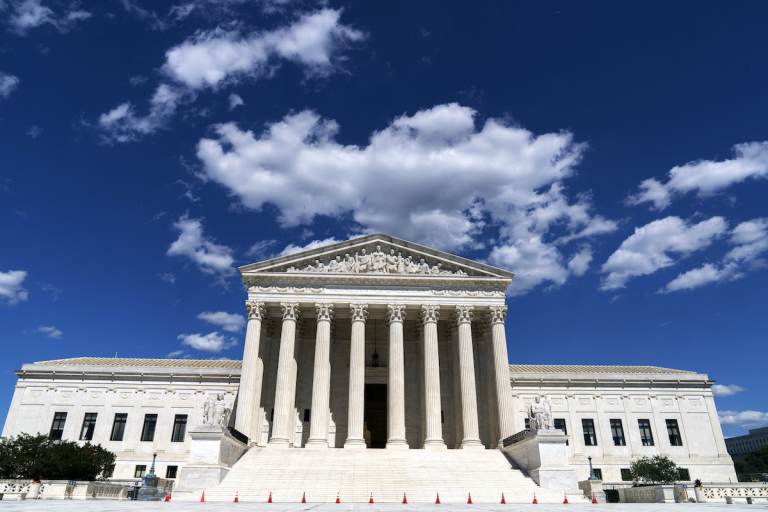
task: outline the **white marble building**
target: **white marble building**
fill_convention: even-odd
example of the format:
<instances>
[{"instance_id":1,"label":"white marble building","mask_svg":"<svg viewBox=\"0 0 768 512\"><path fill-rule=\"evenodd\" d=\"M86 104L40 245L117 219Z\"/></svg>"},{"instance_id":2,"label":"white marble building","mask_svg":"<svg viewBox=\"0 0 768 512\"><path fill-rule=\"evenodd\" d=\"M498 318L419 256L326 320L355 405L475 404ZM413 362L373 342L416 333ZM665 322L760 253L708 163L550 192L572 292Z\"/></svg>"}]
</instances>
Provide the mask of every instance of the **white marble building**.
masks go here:
<instances>
[{"instance_id":1,"label":"white marble building","mask_svg":"<svg viewBox=\"0 0 768 512\"><path fill-rule=\"evenodd\" d=\"M536 396L547 397L555 427L567 432L566 462L580 480L588 476L587 456L607 481L619 481L634 457L659 453L671 456L691 479L726 482L736 478L725 447L707 374L651 367L509 365L504 320L506 315L505 294L513 279L512 273L385 235L372 235L240 268L248 293L244 361L207 361L80 358L23 365L3 435L38 431L76 440L86 436L119 454L114 478L134 478L157 452L160 476L183 477L185 465L189 482L211 489L211 484L190 461L190 430L202 423L203 403L218 395L233 412L229 425L248 438L248 452L236 463L216 466L222 488L233 489L266 476L254 473L256 466L290 470L291 459L303 466L321 460L337 469L339 481L346 481L349 464L365 461L364 467L375 466L378 457L389 457L386 467L409 471L408 452L416 454L419 465L434 460L444 473L455 460L457 473L473 465L498 468L498 475L484 474L485 481L520 488L533 482L509 479L514 472L498 450L504 439L525 429L528 409ZM396 492L381 481L381 493ZM146 434L155 420L154 436Z\"/></svg>"}]
</instances>

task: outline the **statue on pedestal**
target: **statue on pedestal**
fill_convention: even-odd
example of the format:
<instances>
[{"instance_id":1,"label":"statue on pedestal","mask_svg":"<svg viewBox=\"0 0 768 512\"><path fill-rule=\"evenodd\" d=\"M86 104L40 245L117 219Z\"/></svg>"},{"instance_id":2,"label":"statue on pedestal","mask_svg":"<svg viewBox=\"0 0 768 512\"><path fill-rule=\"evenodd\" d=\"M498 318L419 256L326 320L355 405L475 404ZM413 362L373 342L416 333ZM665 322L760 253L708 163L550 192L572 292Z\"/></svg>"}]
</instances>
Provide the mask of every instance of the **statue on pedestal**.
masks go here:
<instances>
[{"instance_id":1,"label":"statue on pedestal","mask_svg":"<svg viewBox=\"0 0 768 512\"><path fill-rule=\"evenodd\" d=\"M529 409L530 427L533 430L551 430L554 428L552 416L551 407L547 398L537 396L534 402Z\"/></svg>"},{"instance_id":2,"label":"statue on pedestal","mask_svg":"<svg viewBox=\"0 0 768 512\"><path fill-rule=\"evenodd\" d=\"M229 420L231 413L231 408L226 405L222 394L214 395L209 395L203 405L203 425L215 425L224 428L228 426Z\"/></svg>"}]
</instances>

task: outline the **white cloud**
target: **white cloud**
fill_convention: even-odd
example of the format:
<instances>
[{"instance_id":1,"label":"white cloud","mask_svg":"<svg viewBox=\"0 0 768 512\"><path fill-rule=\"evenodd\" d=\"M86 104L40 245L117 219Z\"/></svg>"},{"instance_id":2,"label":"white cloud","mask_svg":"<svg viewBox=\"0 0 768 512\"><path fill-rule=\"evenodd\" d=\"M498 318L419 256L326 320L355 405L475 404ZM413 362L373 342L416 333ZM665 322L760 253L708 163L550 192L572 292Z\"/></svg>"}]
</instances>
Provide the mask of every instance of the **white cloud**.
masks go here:
<instances>
[{"instance_id":1,"label":"white cloud","mask_svg":"<svg viewBox=\"0 0 768 512\"><path fill-rule=\"evenodd\" d=\"M734 280L742 278L752 269L765 266L765 262L762 258L763 254L768 251L768 218L758 218L738 224L732 231L729 242L733 247L724 257L719 264L708 263L680 274L671 281L660 291L664 293L698 288L709 284Z\"/></svg>"},{"instance_id":2,"label":"white cloud","mask_svg":"<svg viewBox=\"0 0 768 512\"><path fill-rule=\"evenodd\" d=\"M602 266L602 271L605 275L601 285L602 290L613 290L624 287L627 281L635 277L652 274L660 269L668 267L676 263L673 255L683 257L691 253L705 248L726 232L727 222L721 217L713 217L697 224L690 225L678 217L670 216L649 223L635 230L608 259Z\"/></svg>"},{"instance_id":3,"label":"white cloud","mask_svg":"<svg viewBox=\"0 0 768 512\"><path fill-rule=\"evenodd\" d=\"M720 161L703 160L691 162L671 169L666 183L662 183L653 177L642 182L638 193L627 198L630 204L652 203L653 207L660 210L670 205L673 196L695 191L701 197L711 196L733 185L751 178L768 178L768 141L738 144L733 147L734 158Z\"/></svg>"},{"instance_id":4,"label":"white cloud","mask_svg":"<svg viewBox=\"0 0 768 512\"><path fill-rule=\"evenodd\" d=\"M36 329L36 333L37 332L46 336L50 338L57 339L61 338L63 336L63 332L58 328L54 326L41 326Z\"/></svg>"},{"instance_id":5,"label":"white cloud","mask_svg":"<svg viewBox=\"0 0 768 512\"><path fill-rule=\"evenodd\" d=\"M738 385L732 384L728 385L720 384L714 384L712 387L712 391L715 396L720 397L724 397L731 396L744 391L744 388Z\"/></svg>"},{"instance_id":6,"label":"white cloud","mask_svg":"<svg viewBox=\"0 0 768 512\"><path fill-rule=\"evenodd\" d=\"M312 111L296 112L269 126L260 134L242 130L232 122L215 126L215 137L200 140L197 151L206 178L227 188L246 208L259 209L268 203L277 207L282 226L310 225L316 217L350 215L363 232L385 232L445 249L478 248L490 237L485 230L490 224L500 232L489 258L492 263L512 268L517 274L512 293L522 293L544 282L563 284L569 276L567 246L568 242L616 230L616 223L591 213L590 197L582 194L575 201L568 199L562 181L571 176L585 149L566 132L538 135L496 119L489 119L480 127L475 126L476 111L454 103L441 105L397 118L387 127L372 134L367 145L342 145L335 140L339 127L335 121L322 118Z\"/></svg>"},{"instance_id":7,"label":"white cloud","mask_svg":"<svg viewBox=\"0 0 768 512\"><path fill-rule=\"evenodd\" d=\"M333 237L320 240L314 240L304 245L289 244L280 252L278 256L284 256L297 253L304 251L309 250L328 245L339 242L340 241Z\"/></svg>"},{"instance_id":8,"label":"white cloud","mask_svg":"<svg viewBox=\"0 0 768 512\"><path fill-rule=\"evenodd\" d=\"M246 252L246 256L253 258L260 259L268 259L272 257L273 253L273 247L277 244L277 240L271 239L267 239L263 240L260 240L254 243Z\"/></svg>"},{"instance_id":9,"label":"white cloud","mask_svg":"<svg viewBox=\"0 0 768 512\"><path fill-rule=\"evenodd\" d=\"M730 410L718 411L720 423L727 425L737 425L747 427L764 426L768 421L768 412L757 411L753 410L736 411Z\"/></svg>"},{"instance_id":10,"label":"white cloud","mask_svg":"<svg viewBox=\"0 0 768 512\"><path fill-rule=\"evenodd\" d=\"M21 80L16 76L11 74L0 72L0 97L5 98L9 96L18 86Z\"/></svg>"},{"instance_id":11,"label":"white cloud","mask_svg":"<svg viewBox=\"0 0 768 512\"><path fill-rule=\"evenodd\" d=\"M186 351L182 350L175 350L166 354L166 358L176 359L181 358L186 359L190 358Z\"/></svg>"},{"instance_id":12,"label":"white cloud","mask_svg":"<svg viewBox=\"0 0 768 512\"><path fill-rule=\"evenodd\" d=\"M324 74L332 70L340 48L364 37L363 33L340 22L341 11L327 8L303 16L290 25L273 30L244 36L237 32L218 29L203 32L166 51L163 73L173 85L161 82L150 101L147 114L139 115L131 102L123 102L100 116L98 123L108 141L122 143L131 142L165 127L182 103L194 100L197 91L207 88L217 89L245 78L253 80L268 76L280 61L299 63L309 74ZM230 110L244 103L236 93L229 96Z\"/></svg>"},{"instance_id":13,"label":"white cloud","mask_svg":"<svg viewBox=\"0 0 768 512\"><path fill-rule=\"evenodd\" d=\"M17 270L13 270L5 272L0 272L0 299L4 299L8 304L13 305L28 300L28 291L23 287L23 283L27 275L27 271Z\"/></svg>"},{"instance_id":14,"label":"white cloud","mask_svg":"<svg viewBox=\"0 0 768 512\"><path fill-rule=\"evenodd\" d=\"M238 344L234 339L226 337L215 331L204 335L199 333L189 334L180 334L178 337L182 344L196 350L207 352L218 353L224 350L234 347Z\"/></svg>"},{"instance_id":15,"label":"white cloud","mask_svg":"<svg viewBox=\"0 0 768 512\"><path fill-rule=\"evenodd\" d=\"M170 284L175 284L176 280L176 276L172 273L165 272L158 275L158 276L161 280Z\"/></svg>"},{"instance_id":16,"label":"white cloud","mask_svg":"<svg viewBox=\"0 0 768 512\"><path fill-rule=\"evenodd\" d=\"M8 22L12 29L17 33L21 35L32 29L45 25L51 25L61 32L66 32L79 22L87 19L92 16L90 12L75 8L71 8L63 14L58 15L49 7L43 4L41 0L18 0L11 2L12 11L10 16Z\"/></svg>"},{"instance_id":17,"label":"white cloud","mask_svg":"<svg viewBox=\"0 0 768 512\"><path fill-rule=\"evenodd\" d=\"M238 107L244 105L245 103L241 96L237 94L233 93L231 93L228 98L229 102L229 111L233 110Z\"/></svg>"},{"instance_id":18,"label":"white cloud","mask_svg":"<svg viewBox=\"0 0 768 512\"><path fill-rule=\"evenodd\" d=\"M219 311L215 312L203 312L198 314L197 318L209 323L217 326L228 332L237 332L241 331L245 324L245 318L241 315L228 313L226 312Z\"/></svg>"},{"instance_id":19,"label":"white cloud","mask_svg":"<svg viewBox=\"0 0 768 512\"><path fill-rule=\"evenodd\" d=\"M568 265L569 270L576 276L582 276L588 269L593 257L591 249L588 247L584 247L569 260Z\"/></svg>"},{"instance_id":20,"label":"white cloud","mask_svg":"<svg viewBox=\"0 0 768 512\"><path fill-rule=\"evenodd\" d=\"M179 232L179 238L172 243L167 252L168 256L182 256L192 260L204 273L217 274L224 276L234 273L233 264L232 249L224 245L217 244L204 236L202 221L198 219L193 219L182 217L173 225Z\"/></svg>"}]
</instances>

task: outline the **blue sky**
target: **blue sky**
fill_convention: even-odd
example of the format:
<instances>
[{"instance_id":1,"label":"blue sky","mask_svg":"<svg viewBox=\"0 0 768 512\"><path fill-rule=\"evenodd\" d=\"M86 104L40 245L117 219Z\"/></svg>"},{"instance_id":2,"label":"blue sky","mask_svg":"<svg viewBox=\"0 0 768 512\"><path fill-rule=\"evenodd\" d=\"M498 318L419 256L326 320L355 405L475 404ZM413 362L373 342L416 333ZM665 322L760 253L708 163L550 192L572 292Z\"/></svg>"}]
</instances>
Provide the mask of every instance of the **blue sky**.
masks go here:
<instances>
[{"instance_id":1,"label":"blue sky","mask_svg":"<svg viewBox=\"0 0 768 512\"><path fill-rule=\"evenodd\" d=\"M264 0L99 1L0 0L0 336L4 350L0 384L0 409L9 403L17 369L23 362L80 355L142 357L241 357L243 292L235 267L297 248L369 232L387 232L511 269L518 274L509 298L508 341L513 363L650 364L703 371L718 381L718 406L728 435L768 422L763 373L768 351L766 309L768 242L768 149L765 41L768 6L754 1L731 6L691 2L609 5L601 1L473 4L445 2L311 2Z\"/></svg>"}]
</instances>

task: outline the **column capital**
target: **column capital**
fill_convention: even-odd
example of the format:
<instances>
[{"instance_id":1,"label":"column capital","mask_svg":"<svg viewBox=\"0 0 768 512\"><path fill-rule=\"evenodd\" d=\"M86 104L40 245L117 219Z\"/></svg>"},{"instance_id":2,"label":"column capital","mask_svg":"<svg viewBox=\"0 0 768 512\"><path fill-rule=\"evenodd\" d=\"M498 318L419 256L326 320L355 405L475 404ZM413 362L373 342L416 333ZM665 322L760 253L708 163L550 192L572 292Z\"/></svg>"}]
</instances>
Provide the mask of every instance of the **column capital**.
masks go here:
<instances>
[{"instance_id":1,"label":"column capital","mask_svg":"<svg viewBox=\"0 0 768 512\"><path fill-rule=\"evenodd\" d=\"M423 324L434 322L436 323L439 319L440 311L440 305L421 305L421 319Z\"/></svg>"},{"instance_id":2,"label":"column capital","mask_svg":"<svg viewBox=\"0 0 768 512\"><path fill-rule=\"evenodd\" d=\"M458 325L466 323L471 323L473 319L474 315L473 311L474 307L470 305L456 305L455 310L455 320Z\"/></svg>"},{"instance_id":3,"label":"column capital","mask_svg":"<svg viewBox=\"0 0 768 512\"><path fill-rule=\"evenodd\" d=\"M365 322L368 316L368 305L364 303L350 303L351 319L352 322L360 321Z\"/></svg>"},{"instance_id":4,"label":"column capital","mask_svg":"<svg viewBox=\"0 0 768 512\"><path fill-rule=\"evenodd\" d=\"M496 324L501 323L503 324L506 318L508 309L506 305L496 305L494 306L490 306L488 315L488 319L491 324Z\"/></svg>"},{"instance_id":5,"label":"column capital","mask_svg":"<svg viewBox=\"0 0 768 512\"><path fill-rule=\"evenodd\" d=\"M263 320L265 309L265 303L252 300L246 300L245 304L247 312L247 317L250 321L252 319L259 320Z\"/></svg>"},{"instance_id":6,"label":"column capital","mask_svg":"<svg viewBox=\"0 0 768 512\"><path fill-rule=\"evenodd\" d=\"M283 302L280 304L282 311L283 320L293 320L297 321L301 318L300 305L298 302Z\"/></svg>"},{"instance_id":7,"label":"column capital","mask_svg":"<svg viewBox=\"0 0 768 512\"><path fill-rule=\"evenodd\" d=\"M334 305L330 303L316 303L315 305L317 316L317 321L332 321L334 314Z\"/></svg>"},{"instance_id":8,"label":"column capital","mask_svg":"<svg viewBox=\"0 0 768 512\"><path fill-rule=\"evenodd\" d=\"M402 323L406 318L406 310L405 305L401 304L388 304L387 308L386 319L389 325L394 322L398 322Z\"/></svg>"}]
</instances>

